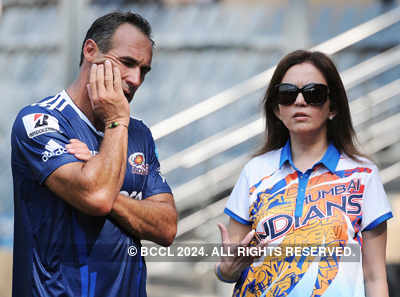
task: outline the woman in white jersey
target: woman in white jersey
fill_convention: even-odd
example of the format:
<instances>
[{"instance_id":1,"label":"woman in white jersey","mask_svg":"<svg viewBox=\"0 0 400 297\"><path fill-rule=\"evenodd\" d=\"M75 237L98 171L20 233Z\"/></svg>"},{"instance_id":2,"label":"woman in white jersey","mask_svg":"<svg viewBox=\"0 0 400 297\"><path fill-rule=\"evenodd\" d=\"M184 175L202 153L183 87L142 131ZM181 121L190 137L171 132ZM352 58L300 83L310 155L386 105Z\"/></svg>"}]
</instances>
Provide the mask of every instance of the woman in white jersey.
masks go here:
<instances>
[{"instance_id":1,"label":"woman in white jersey","mask_svg":"<svg viewBox=\"0 0 400 297\"><path fill-rule=\"evenodd\" d=\"M236 283L233 296L352 296L363 297L388 296L385 263L386 235L386 221L393 216L375 165L362 155L355 146L355 134L351 120L347 96L337 69L329 57L322 53L299 50L289 54L280 61L273 75L263 101L266 123L265 143L259 153L246 164L232 192L225 209L230 218L228 227L219 224L224 246L238 242L242 247L254 246L274 248L274 252L259 249L258 258L248 254L232 257L221 257L221 262L216 265L216 274L221 281Z\"/></svg>"}]
</instances>

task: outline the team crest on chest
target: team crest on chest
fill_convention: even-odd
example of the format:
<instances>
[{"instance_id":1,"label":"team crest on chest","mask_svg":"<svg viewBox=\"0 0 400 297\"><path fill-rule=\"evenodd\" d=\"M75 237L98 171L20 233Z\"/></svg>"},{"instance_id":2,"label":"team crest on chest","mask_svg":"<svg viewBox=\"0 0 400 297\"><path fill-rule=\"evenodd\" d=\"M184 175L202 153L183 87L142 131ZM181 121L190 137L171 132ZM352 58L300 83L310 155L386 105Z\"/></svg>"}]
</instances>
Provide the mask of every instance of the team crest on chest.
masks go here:
<instances>
[{"instance_id":1,"label":"team crest on chest","mask_svg":"<svg viewBox=\"0 0 400 297\"><path fill-rule=\"evenodd\" d=\"M143 153L141 152L137 152L132 154L131 154L128 159L129 163L132 167L132 173L142 175L148 175L148 165L145 161L145 157Z\"/></svg>"}]
</instances>

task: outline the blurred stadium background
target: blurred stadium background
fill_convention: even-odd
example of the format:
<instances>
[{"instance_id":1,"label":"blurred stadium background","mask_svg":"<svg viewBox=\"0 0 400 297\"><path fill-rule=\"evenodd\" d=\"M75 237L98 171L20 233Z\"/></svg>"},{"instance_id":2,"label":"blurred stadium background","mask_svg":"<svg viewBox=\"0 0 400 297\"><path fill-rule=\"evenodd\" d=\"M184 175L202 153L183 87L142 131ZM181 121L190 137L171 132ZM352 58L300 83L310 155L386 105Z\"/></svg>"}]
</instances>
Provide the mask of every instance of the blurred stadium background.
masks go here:
<instances>
[{"instance_id":1,"label":"blurred stadium background","mask_svg":"<svg viewBox=\"0 0 400 297\"><path fill-rule=\"evenodd\" d=\"M388 275L392 297L400 296L399 269L400 257L396 249L399 245L400 187L400 66L400 1L384 0L235 0L135 0L0 0L0 87L2 116L0 120L0 291L0 297L11 297L13 215L12 182L10 166L10 130L17 111L22 107L64 88L78 71L79 54L83 35L92 21L99 16L116 9L137 11L149 20L153 28L156 43L152 71L136 95L131 109L133 114L151 126L158 148L163 171L174 191L180 218L177 241L219 242L219 233L215 223L228 221L222 213L226 199L245 161L258 148L262 138L260 102L271 73L271 69L283 55L297 48L313 48L331 54L341 73L348 91L354 122L363 150L372 155L381 170L381 175L393 207L395 218L389 222L388 249ZM230 296L232 286L218 283L213 274L214 263L204 262L157 263L148 262L148 297L169 296L185 297L196 296Z\"/></svg>"}]
</instances>

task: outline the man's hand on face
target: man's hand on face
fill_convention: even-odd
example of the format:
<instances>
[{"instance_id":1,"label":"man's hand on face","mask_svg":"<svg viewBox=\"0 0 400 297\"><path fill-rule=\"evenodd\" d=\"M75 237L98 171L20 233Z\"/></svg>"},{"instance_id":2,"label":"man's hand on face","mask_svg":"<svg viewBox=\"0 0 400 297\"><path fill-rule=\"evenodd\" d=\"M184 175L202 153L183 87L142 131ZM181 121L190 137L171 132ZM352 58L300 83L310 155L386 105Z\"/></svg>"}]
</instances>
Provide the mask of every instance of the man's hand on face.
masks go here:
<instances>
[{"instance_id":1,"label":"man's hand on face","mask_svg":"<svg viewBox=\"0 0 400 297\"><path fill-rule=\"evenodd\" d=\"M102 63L106 60L110 60L113 66L113 67L117 67L121 70L122 69L126 66L121 62L119 57L110 51L106 54L104 54ZM132 100L134 95L137 88L132 85L130 85L123 80L122 79L121 85L125 96L129 104Z\"/></svg>"},{"instance_id":2,"label":"man's hand on face","mask_svg":"<svg viewBox=\"0 0 400 297\"><path fill-rule=\"evenodd\" d=\"M111 123L116 121L124 125L128 126L129 124L130 111L129 104L124 94L122 87L121 74L119 68L111 63L108 59L103 64L92 64L89 76L89 83L87 86L89 98L94 112L97 117L104 122L106 127L110 125Z\"/></svg>"}]
</instances>

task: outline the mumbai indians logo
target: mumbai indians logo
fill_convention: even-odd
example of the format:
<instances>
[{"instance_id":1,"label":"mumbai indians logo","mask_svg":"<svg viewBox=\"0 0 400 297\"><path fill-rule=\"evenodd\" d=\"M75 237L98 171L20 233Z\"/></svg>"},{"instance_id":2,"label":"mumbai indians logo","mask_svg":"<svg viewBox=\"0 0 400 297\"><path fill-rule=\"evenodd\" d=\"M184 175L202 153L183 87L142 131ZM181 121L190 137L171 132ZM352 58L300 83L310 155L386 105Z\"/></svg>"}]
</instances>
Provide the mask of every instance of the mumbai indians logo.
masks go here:
<instances>
[{"instance_id":1,"label":"mumbai indians logo","mask_svg":"<svg viewBox=\"0 0 400 297\"><path fill-rule=\"evenodd\" d=\"M299 217L285 214L281 214L268 217L261 221L257 227L257 233L262 239L267 238L270 240L274 240L288 233L292 228L297 229L307 225L313 218L324 219L333 215L333 210L336 209L347 215L361 215L361 206L362 194L353 194L348 196L346 195L341 196L341 200L340 203L336 203L329 201L325 201L325 205L324 209L320 209L317 205L312 205L308 210L304 217Z\"/></svg>"},{"instance_id":2,"label":"mumbai indians logo","mask_svg":"<svg viewBox=\"0 0 400 297\"><path fill-rule=\"evenodd\" d=\"M140 152L136 152L136 153L130 155L128 159L129 163L132 167L132 173L142 175L148 175L148 164L145 163L145 159L144 154Z\"/></svg>"}]
</instances>

